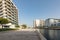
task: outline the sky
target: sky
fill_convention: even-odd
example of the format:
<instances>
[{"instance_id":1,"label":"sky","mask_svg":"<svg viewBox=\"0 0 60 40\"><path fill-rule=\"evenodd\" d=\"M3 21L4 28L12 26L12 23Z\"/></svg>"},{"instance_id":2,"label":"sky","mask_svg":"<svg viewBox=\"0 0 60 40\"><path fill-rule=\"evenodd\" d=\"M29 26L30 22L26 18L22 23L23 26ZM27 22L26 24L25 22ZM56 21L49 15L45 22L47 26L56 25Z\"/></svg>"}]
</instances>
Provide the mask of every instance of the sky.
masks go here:
<instances>
[{"instance_id":1,"label":"sky","mask_svg":"<svg viewBox=\"0 0 60 40\"><path fill-rule=\"evenodd\" d=\"M19 19L19 24L27 24L29 26L33 26L33 20L38 19L43 19L52 18L56 18L60 19L60 0L13 0L14 4L16 5L18 9Z\"/></svg>"}]
</instances>

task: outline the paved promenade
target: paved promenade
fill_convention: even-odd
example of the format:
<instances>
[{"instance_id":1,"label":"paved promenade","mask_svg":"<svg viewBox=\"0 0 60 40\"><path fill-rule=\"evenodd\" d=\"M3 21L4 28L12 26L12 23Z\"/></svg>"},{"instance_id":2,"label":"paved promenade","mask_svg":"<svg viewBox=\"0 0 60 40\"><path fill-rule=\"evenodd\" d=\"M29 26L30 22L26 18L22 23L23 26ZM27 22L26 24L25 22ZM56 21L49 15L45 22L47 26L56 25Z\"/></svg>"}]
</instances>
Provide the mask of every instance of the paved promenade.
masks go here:
<instances>
[{"instance_id":1,"label":"paved promenade","mask_svg":"<svg viewBox=\"0 0 60 40\"><path fill-rule=\"evenodd\" d=\"M39 36L38 35L35 30L31 29L26 29L24 30L23 28L22 30L14 31L1 32L0 33L0 40L40 40Z\"/></svg>"}]
</instances>

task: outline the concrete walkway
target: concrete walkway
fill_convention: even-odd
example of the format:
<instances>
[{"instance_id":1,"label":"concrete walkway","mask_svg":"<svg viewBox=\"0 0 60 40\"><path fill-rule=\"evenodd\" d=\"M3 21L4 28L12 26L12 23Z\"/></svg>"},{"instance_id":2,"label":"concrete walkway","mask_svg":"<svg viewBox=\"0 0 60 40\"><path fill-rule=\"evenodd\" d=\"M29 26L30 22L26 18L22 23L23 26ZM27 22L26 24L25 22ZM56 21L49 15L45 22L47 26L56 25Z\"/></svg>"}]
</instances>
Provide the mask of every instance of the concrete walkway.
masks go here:
<instances>
[{"instance_id":1,"label":"concrete walkway","mask_svg":"<svg viewBox=\"0 0 60 40\"><path fill-rule=\"evenodd\" d=\"M39 36L38 35L35 31L36 30L29 29L25 29L27 30L21 29L23 30L15 31L10 31L4 32L0 32L0 40L40 40Z\"/></svg>"}]
</instances>

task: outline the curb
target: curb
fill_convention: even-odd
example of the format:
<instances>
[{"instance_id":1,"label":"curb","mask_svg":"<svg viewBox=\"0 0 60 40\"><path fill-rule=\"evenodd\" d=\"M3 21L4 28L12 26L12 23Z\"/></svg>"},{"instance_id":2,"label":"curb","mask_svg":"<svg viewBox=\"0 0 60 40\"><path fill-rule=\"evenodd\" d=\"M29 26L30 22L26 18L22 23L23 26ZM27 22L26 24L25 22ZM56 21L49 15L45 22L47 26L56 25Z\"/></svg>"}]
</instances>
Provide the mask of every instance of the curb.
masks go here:
<instances>
[{"instance_id":1,"label":"curb","mask_svg":"<svg viewBox=\"0 0 60 40\"><path fill-rule=\"evenodd\" d=\"M36 29L37 32L41 40L48 40L40 33L39 29Z\"/></svg>"}]
</instances>

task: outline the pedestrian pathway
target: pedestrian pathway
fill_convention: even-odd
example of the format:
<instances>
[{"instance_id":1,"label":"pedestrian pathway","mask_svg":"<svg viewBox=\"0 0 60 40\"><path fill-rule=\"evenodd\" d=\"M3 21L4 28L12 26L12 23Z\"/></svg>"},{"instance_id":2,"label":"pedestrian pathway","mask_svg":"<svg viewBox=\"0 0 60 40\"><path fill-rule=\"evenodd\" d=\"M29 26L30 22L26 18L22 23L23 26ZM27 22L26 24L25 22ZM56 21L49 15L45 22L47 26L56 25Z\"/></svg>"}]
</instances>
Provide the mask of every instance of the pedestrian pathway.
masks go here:
<instances>
[{"instance_id":1,"label":"pedestrian pathway","mask_svg":"<svg viewBox=\"0 0 60 40\"><path fill-rule=\"evenodd\" d=\"M35 31L36 30L30 30L26 29L28 30L24 30L14 31L4 32L0 32L0 40L40 40L39 36L38 35Z\"/></svg>"}]
</instances>

